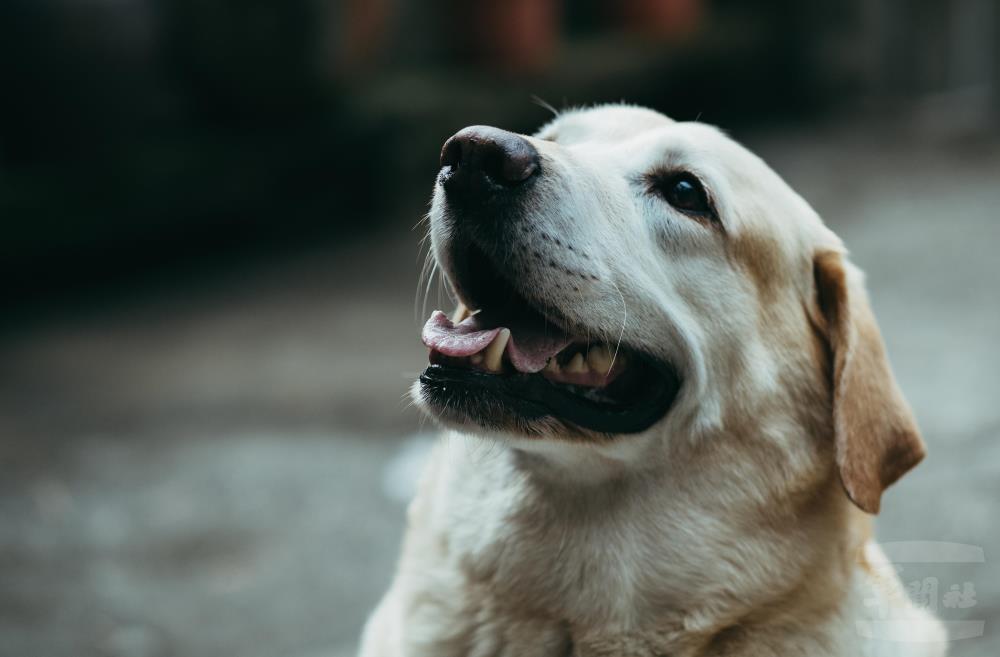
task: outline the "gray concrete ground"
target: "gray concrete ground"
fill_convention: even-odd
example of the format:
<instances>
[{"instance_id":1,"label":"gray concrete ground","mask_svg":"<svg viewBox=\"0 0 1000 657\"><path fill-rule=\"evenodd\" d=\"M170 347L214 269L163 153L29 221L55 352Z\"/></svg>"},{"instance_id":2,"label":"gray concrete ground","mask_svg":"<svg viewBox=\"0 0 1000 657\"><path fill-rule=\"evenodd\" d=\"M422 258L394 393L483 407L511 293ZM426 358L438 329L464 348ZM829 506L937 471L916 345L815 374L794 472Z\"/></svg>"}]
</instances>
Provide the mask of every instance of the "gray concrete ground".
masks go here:
<instances>
[{"instance_id":1,"label":"gray concrete ground","mask_svg":"<svg viewBox=\"0 0 1000 657\"><path fill-rule=\"evenodd\" d=\"M57 320L3 339L0 357L0 656L59 657L72 655L298 657L351 655L363 619L389 581L398 543L420 420L404 401L405 389L424 362L414 310L417 235L406 220L391 234L351 248L335 249ZM753 139L752 144L809 199L845 239L859 264L868 271L873 298L898 376L919 418L931 451L929 460L887 494L878 534L886 541L945 541L982 547L984 562L905 564L902 578L935 595L941 616L951 621L985 620L982 637L955 641L952 654L985 657L1000 654L1000 355L1000 300L995 283L1000 229L1000 149L982 144L932 147L843 128ZM967 581L976 590L974 605L946 607L943 593ZM937 546L922 546L927 560L948 558Z\"/></svg>"}]
</instances>

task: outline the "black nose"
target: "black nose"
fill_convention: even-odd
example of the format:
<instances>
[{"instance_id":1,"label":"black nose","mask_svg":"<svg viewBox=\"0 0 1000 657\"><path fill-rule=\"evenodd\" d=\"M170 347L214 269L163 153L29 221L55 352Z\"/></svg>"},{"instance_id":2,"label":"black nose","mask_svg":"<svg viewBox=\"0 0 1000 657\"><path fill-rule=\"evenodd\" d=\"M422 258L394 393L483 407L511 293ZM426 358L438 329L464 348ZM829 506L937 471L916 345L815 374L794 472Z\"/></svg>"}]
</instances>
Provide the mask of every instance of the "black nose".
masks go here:
<instances>
[{"instance_id":1,"label":"black nose","mask_svg":"<svg viewBox=\"0 0 1000 657\"><path fill-rule=\"evenodd\" d=\"M535 148L522 136L490 126L472 126L463 129L447 140L443 146L440 161L441 165L440 180L449 194L456 192L468 194L486 190L491 186L514 187L519 186L538 173L540 158Z\"/></svg>"}]
</instances>

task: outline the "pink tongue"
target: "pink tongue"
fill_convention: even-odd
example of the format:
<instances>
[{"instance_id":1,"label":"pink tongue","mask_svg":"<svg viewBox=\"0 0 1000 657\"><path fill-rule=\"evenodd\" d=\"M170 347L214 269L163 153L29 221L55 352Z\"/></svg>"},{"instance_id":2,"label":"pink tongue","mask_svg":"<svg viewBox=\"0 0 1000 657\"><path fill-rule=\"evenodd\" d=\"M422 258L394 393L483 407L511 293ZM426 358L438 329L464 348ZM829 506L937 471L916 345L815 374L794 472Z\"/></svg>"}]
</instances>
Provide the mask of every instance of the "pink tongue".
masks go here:
<instances>
[{"instance_id":1,"label":"pink tongue","mask_svg":"<svg viewBox=\"0 0 1000 657\"><path fill-rule=\"evenodd\" d=\"M456 326L442 311L434 311L424 326L421 335L422 342L428 347L448 356L457 357L467 357L484 350L492 341L500 331L500 327L484 330L480 330L476 324L474 316L467 318Z\"/></svg>"},{"instance_id":2,"label":"pink tongue","mask_svg":"<svg viewBox=\"0 0 1000 657\"><path fill-rule=\"evenodd\" d=\"M480 329L478 315L467 318L455 326L442 311L434 311L422 330L421 338L425 345L445 355L453 357L467 357L482 351L493 341L502 327ZM509 360L519 372L534 373L544 368L548 360L571 343L572 339L550 328L548 332L539 332L526 327L513 326L506 350Z\"/></svg>"},{"instance_id":3,"label":"pink tongue","mask_svg":"<svg viewBox=\"0 0 1000 657\"><path fill-rule=\"evenodd\" d=\"M506 352L511 362L518 371L528 373L534 373L544 369L549 359L568 346L572 342L571 338L561 335L548 335L535 332L513 330Z\"/></svg>"}]
</instances>

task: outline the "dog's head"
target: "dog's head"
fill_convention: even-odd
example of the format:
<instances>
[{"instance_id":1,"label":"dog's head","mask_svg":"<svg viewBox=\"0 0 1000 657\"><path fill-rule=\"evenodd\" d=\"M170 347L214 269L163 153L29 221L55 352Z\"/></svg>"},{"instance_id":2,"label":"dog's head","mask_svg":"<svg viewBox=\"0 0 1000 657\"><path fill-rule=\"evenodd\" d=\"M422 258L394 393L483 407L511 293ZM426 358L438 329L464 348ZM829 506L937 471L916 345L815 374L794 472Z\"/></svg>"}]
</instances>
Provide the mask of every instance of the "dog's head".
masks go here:
<instances>
[{"instance_id":1,"label":"dog's head","mask_svg":"<svg viewBox=\"0 0 1000 657\"><path fill-rule=\"evenodd\" d=\"M414 388L416 400L432 417L468 433L505 436L525 445L559 442L566 450L595 448L640 461L670 441L700 439L779 440L788 459L834 460L848 494L863 510L877 511L882 490L919 461L924 451L910 412L895 383L858 272L847 260L840 243L813 210L758 158L709 125L676 122L649 110L622 105L563 113L531 137L479 126L464 129L445 142L429 219L433 254L460 306L451 318L437 311L423 328L431 363Z\"/></svg>"}]
</instances>

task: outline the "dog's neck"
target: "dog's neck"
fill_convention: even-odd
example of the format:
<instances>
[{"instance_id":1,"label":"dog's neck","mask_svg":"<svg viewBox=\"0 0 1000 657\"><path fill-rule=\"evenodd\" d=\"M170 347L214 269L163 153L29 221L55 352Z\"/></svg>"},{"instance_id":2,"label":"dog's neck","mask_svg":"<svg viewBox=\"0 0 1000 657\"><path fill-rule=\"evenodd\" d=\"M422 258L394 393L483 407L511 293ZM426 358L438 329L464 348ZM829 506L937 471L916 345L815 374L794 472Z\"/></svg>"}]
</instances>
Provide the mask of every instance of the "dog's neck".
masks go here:
<instances>
[{"instance_id":1,"label":"dog's neck","mask_svg":"<svg viewBox=\"0 0 1000 657\"><path fill-rule=\"evenodd\" d=\"M692 462L684 473L655 468L638 472L602 458L570 458L575 471L566 472L565 445L561 457L455 435L439 446L413 513L428 515L414 524L436 534L422 537L440 544L439 557L461 569L464 587L502 623L538 623L545 619L565 631L579 654L606 654L596 646L609 646L607 654L702 655L714 642L735 641L756 623L765 623L793 604L798 619L830 614L842 597L855 546L862 541L849 530L851 514L832 471L803 487L790 499L770 500L765 482L754 481L755 472L741 472L737 463L718 481L706 481L696 475L705 471ZM646 641L647 647L624 653L614 636L625 642ZM595 649L583 653L581 648L592 641Z\"/></svg>"}]
</instances>

